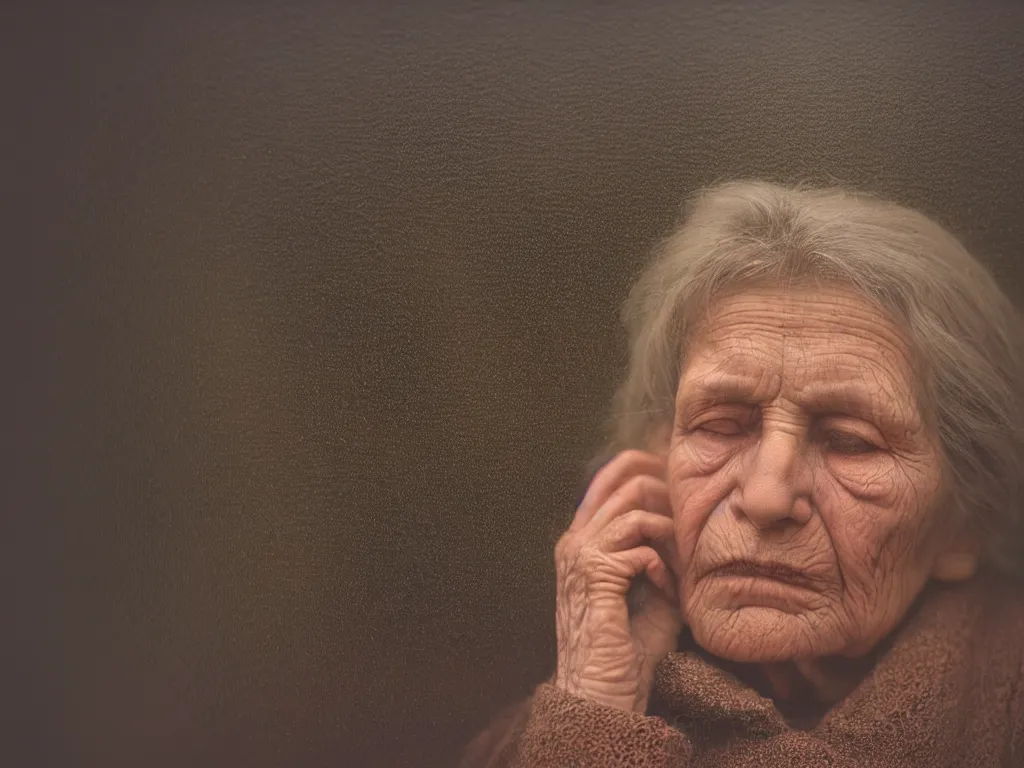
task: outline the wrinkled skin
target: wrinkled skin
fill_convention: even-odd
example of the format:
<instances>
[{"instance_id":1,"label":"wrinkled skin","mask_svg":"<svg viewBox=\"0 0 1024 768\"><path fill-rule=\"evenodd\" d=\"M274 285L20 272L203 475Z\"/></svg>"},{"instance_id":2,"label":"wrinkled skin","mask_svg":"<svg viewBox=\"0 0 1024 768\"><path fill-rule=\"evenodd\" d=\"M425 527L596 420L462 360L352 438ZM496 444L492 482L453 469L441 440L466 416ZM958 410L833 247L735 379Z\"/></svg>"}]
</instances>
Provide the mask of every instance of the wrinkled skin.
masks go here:
<instances>
[{"instance_id":1,"label":"wrinkled skin","mask_svg":"<svg viewBox=\"0 0 1024 768\"><path fill-rule=\"evenodd\" d=\"M895 627L930 577L953 581L973 575L978 552L970 536L948 528L941 513L946 500L937 439L915 398L911 352L902 334L876 309L844 288L751 289L716 301L699 336L691 343L679 384L674 421L649 451L622 453L596 476L575 520L557 546L559 661L554 683L575 694L622 709L644 712L654 666L670 649L682 620L702 647L721 658L762 665L781 699L802 676L823 702L839 698L849 689L828 673L828 659L864 656ZM625 608L630 582L642 573L652 582L644 607L631 618ZM790 575L741 570L739 560L790 568Z\"/></svg>"},{"instance_id":2,"label":"wrinkled skin","mask_svg":"<svg viewBox=\"0 0 1024 768\"><path fill-rule=\"evenodd\" d=\"M561 537L555 549L557 590L556 621L559 660L553 683L569 693L615 708L643 713L646 709L655 666L674 646L682 624L677 586L673 519L665 481L666 461L662 454L626 450L596 474L569 530ZM649 581L647 593L638 611L630 612L626 599L637 576L644 574Z\"/></svg>"},{"instance_id":3,"label":"wrinkled skin","mask_svg":"<svg viewBox=\"0 0 1024 768\"><path fill-rule=\"evenodd\" d=\"M939 508L943 502L939 446L915 399L910 351L901 333L879 312L859 298L840 289L752 290L719 301L681 376L668 459L668 480L681 572L683 615L700 645L726 659L763 662L865 654L894 628L933 572L948 570ZM782 564L801 572L806 582L798 587L777 579L715 574L716 568L739 558Z\"/></svg>"}]
</instances>

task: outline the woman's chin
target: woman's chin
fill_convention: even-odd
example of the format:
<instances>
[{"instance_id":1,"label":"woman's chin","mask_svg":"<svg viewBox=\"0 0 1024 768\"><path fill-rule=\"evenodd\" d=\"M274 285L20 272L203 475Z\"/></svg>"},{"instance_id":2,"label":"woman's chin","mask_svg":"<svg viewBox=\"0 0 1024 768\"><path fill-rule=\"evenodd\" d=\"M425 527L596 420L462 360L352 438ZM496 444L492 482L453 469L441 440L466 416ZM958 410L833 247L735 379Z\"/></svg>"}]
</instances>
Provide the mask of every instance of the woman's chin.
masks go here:
<instances>
[{"instance_id":1,"label":"woman's chin","mask_svg":"<svg viewBox=\"0 0 1024 768\"><path fill-rule=\"evenodd\" d=\"M811 632L807 616L774 607L752 605L725 609L710 609L700 612L694 611L688 621L694 640L707 652L720 658L736 662L769 663L822 656L836 650L822 647L821 639Z\"/></svg>"}]
</instances>

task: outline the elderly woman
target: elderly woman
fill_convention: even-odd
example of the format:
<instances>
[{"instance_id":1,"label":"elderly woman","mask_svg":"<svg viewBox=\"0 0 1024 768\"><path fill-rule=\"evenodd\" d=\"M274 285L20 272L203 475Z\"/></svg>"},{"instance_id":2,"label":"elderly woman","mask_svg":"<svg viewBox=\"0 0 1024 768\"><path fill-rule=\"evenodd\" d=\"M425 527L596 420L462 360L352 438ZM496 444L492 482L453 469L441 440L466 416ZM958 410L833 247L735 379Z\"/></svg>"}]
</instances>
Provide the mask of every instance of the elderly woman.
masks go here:
<instances>
[{"instance_id":1,"label":"elderly woman","mask_svg":"<svg viewBox=\"0 0 1024 768\"><path fill-rule=\"evenodd\" d=\"M614 408L614 439L569 528L557 544L557 670L529 699L507 710L465 750L464 766L1024 766L1024 599L1021 588L1024 455L1024 347L1019 314L990 276L951 234L920 213L865 194L742 182L725 184L698 194L681 229L665 242L629 297L624 314L631 338L631 363Z\"/></svg>"}]
</instances>

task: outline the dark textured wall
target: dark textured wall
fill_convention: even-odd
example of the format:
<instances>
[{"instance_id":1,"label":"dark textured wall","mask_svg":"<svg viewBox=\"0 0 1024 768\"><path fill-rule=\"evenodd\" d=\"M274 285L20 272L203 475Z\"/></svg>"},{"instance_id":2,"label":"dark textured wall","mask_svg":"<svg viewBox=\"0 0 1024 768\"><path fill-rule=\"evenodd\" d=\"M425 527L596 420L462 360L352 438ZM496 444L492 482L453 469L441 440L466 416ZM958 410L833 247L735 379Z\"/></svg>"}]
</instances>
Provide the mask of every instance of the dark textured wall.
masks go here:
<instances>
[{"instance_id":1,"label":"dark textured wall","mask_svg":"<svg viewBox=\"0 0 1024 768\"><path fill-rule=\"evenodd\" d=\"M1023 290L1024 4L1013 2L829 3L753 0L733 3L358 3L39 5L3 10L5 193L6 466L2 527L5 610L4 715L6 765L147 766L195 765L440 766L496 710L548 674L554 659L551 542L570 516L578 483L624 358L615 312L650 245L672 225L684 197L702 183L738 176L831 179L890 194L939 216L985 257L1015 297Z\"/></svg>"}]
</instances>

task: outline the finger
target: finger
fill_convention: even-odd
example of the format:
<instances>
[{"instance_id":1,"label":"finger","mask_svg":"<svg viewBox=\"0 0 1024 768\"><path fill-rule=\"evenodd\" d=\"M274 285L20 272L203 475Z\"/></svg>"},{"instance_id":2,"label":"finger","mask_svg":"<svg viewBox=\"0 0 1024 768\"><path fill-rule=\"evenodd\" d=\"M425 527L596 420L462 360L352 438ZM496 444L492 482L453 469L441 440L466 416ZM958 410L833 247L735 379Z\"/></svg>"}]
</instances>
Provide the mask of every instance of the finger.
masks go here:
<instances>
[{"instance_id":1,"label":"finger","mask_svg":"<svg viewBox=\"0 0 1024 768\"><path fill-rule=\"evenodd\" d=\"M648 545L658 553L674 580L681 572L675 536L675 524L671 517L643 510L633 510L619 518L599 533L594 541L597 546L604 551L609 552L625 549L642 543Z\"/></svg>"},{"instance_id":2,"label":"finger","mask_svg":"<svg viewBox=\"0 0 1024 768\"><path fill-rule=\"evenodd\" d=\"M677 593L675 578L656 550L649 546L641 546L615 553L616 560L625 565L628 569L630 578L634 579L642 574L646 575L655 586L669 596L674 598Z\"/></svg>"},{"instance_id":3,"label":"finger","mask_svg":"<svg viewBox=\"0 0 1024 768\"><path fill-rule=\"evenodd\" d=\"M591 544L601 551L608 553L615 553L653 542L674 543L675 526L673 520L663 515L639 509L635 509L619 517L604 528L596 532Z\"/></svg>"},{"instance_id":4,"label":"finger","mask_svg":"<svg viewBox=\"0 0 1024 768\"><path fill-rule=\"evenodd\" d=\"M577 511L570 530L576 530L586 525L598 509L609 499L612 494L632 476L644 474L659 477L664 476L666 462L664 458L647 452L636 450L628 450L620 453L596 473Z\"/></svg>"},{"instance_id":5,"label":"finger","mask_svg":"<svg viewBox=\"0 0 1024 768\"><path fill-rule=\"evenodd\" d=\"M582 532L582 536L587 536L591 530L603 528L613 520L635 509L640 509L672 519L673 515L667 484L662 480L648 476L637 476L630 480L616 492L595 514L588 526ZM654 545L674 573L679 573L679 561L674 539L664 542L656 542Z\"/></svg>"},{"instance_id":6,"label":"finger","mask_svg":"<svg viewBox=\"0 0 1024 768\"><path fill-rule=\"evenodd\" d=\"M607 526L610 522L624 514L635 509L641 509L671 518L672 512L667 485L662 479L648 475L636 475L618 488L594 514L584 530L584 536L590 531L595 531Z\"/></svg>"},{"instance_id":7,"label":"finger","mask_svg":"<svg viewBox=\"0 0 1024 768\"><path fill-rule=\"evenodd\" d=\"M645 573L652 583L670 597L675 598L677 593L675 576L664 560L660 553L655 550L657 557L649 562Z\"/></svg>"}]
</instances>

